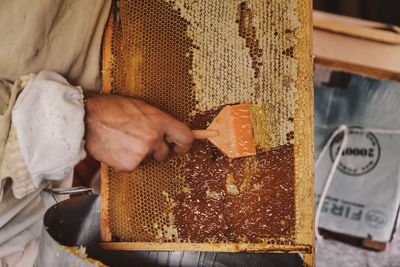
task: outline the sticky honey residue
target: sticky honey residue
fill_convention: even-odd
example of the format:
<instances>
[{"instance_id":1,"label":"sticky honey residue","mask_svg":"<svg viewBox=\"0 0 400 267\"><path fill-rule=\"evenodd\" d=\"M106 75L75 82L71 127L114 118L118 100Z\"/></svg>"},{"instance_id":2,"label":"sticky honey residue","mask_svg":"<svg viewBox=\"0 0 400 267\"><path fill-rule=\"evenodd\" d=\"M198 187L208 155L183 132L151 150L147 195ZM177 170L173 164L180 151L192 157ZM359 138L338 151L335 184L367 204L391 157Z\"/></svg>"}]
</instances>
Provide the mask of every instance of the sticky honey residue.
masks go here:
<instances>
[{"instance_id":1,"label":"sticky honey residue","mask_svg":"<svg viewBox=\"0 0 400 267\"><path fill-rule=\"evenodd\" d=\"M292 144L249 157L234 159L229 159L210 143L204 140L196 140L190 153L186 167L186 177L185 182L191 191L178 193L175 198L176 204L173 210L177 230L180 238L193 242L242 242L250 242L254 243L263 242L280 242L285 245L294 243L295 219L294 188L294 152ZM218 109L213 111L202 113L194 117L193 124L199 128L205 128L220 110Z\"/></svg>"},{"instance_id":2,"label":"sticky honey residue","mask_svg":"<svg viewBox=\"0 0 400 267\"><path fill-rule=\"evenodd\" d=\"M226 177L226 181L225 185L227 194L229 195L233 195L234 196L239 194L240 193L238 188L236 184L232 173L228 173Z\"/></svg>"},{"instance_id":3,"label":"sticky honey residue","mask_svg":"<svg viewBox=\"0 0 400 267\"><path fill-rule=\"evenodd\" d=\"M249 105L250 116L252 124L253 130L254 142L258 153L265 152L269 150L270 148L269 138L269 134L267 124L267 119L265 111L265 109L262 105L256 104L253 104Z\"/></svg>"},{"instance_id":4,"label":"sticky honey residue","mask_svg":"<svg viewBox=\"0 0 400 267\"><path fill-rule=\"evenodd\" d=\"M83 246L77 247L61 246L61 248L86 261L94 265L101 267L108 267L108 266L99 261L96 260L89 257L88 256L86 252L86 247ZM72 263L71 266L72 267L74 266L74 263ZM80 263L79 266L81 266Z\"/></svg>"},{"instance_id":5,"label":"sticky honey residue","mask_svg":"<svg viewBox=\"0 0 400 267\"><path fill-rule=\"evenodd\" d=\"M207 186L206 194L206 198L210 199L211 198L216 200L220 200L222 198L220 193L211 190L210 187L207 182L205 182L206 188Z\"/></svg>"},{"instance_id":6,"label":"sticky honey residue","mask_svg":"<svg viewBox=\"0 0 400 267\"><path fill-rule=\"evenodd\" d=\"M245 160L243 172L243 180L240 186L240 192L244 192L250 189L251 189L251 180L253 173L256 173L257 171L257 165L252 158L253 157L246 157Z\"/></svg>"}]
</instances>

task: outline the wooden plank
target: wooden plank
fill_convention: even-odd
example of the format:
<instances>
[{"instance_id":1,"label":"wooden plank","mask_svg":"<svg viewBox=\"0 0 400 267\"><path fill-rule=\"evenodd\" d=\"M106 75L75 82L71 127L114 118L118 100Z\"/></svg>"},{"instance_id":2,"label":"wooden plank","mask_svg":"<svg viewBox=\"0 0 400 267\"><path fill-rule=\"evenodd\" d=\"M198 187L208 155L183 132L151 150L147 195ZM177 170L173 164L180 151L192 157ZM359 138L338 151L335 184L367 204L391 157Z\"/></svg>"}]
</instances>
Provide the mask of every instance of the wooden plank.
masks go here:
<instances>
[{"instance_id":1,"label":"wooden plank","mask_svg":"<svg viewBox=\"0 0 400 267\"><path fill-rule=\"evenodd\" d=\"M102 249L109 250L129 250L152 251L199 251L222 252L240 252L244 251L248 252L267 253L311 253L312 249L311 245L281 245L261 243L261 244L232 243L219 244L215 243L211 244L207 243L168 243L146 242L100 242L99 245Z\"/></svg>"},{"instance_id":2,"label":"wooden plank","mask_svg":"<svg viewBox=\"0 0 400 267\"><path fill-rule=\"evenodd\" d=\"M375 241L368 238L363 240L363 246L367 248L373 249L379 251L384 251L386 248L386 243Z\"/></svg>"},{"instance_id":3,"label":"wooden plank","mask_svg":"<svg viewBox=\"0 0 400 267\"><path fill-rule=\"evenodd\" d=\"M337 70L353 73L359 74L375 78L387 80L398 81L400 82L400 73L395 73L391 71L385 70L380 68L380 66L372 67L367 66L337 59L333 58L326 58L322 56L319 56L314 59L315 64L331 68Z\"/></svg>"},{"instance_id":4,"label":"wooden plank","mask_svg":"<svg viewBox=\"0 0 400 267\"><path fill-rule=\"evenodd\" d=\"M386 35L392 27L394 31L390 33L400 37L400 33L394 33L398 29L390 25L351 18L315 11L314 12L314 19L318 18L314 24L313 39L313 50L315 57L315 63L340 70L369 76L381 79L400 81L400 45L395 42L388 43L379 36ZM318 26L318 19L327 21L328 20L337 26L339 23L341 28L350 27L346 35L332 31L328 31ZM361 38L358 33L351 34L349 33L359 28L372 29L376 40ZM377 32L381 34L374 34Z\"/></svg>"},{"instance_id":5,"label":"wooden plank","mask_svg":"<svg viewBox=\"0 0 400 267\"><path fill-rule=\"evenodd\" d=\"M304 254L304 266L306 267L310 267L315 266L315 249L314 247L312 253L308 254Z\"/></svg>"},{"instance_id":6,"label":"wooden plank","mask_svg":"<svg viewBox=\"0 0 400 267\"><path fill-rule=\"evenodd\" d=\"M111 74L112 58L111 45L113 24L114 20L114 16L113 12L114 8L111 9L105 32L103 37L102 52L102 93L110 93L111 89ZM103 241L111 241L112 237L109 220L108 207L108 193L109 195L108 182L107 167L102 163L101 170L101 211L100 234L100 239Z\"/></svg>"},{"instance_id":7,"label":"wooden plank","mask_svg":"<svg viewBox=\"0 0 400 267\"><path fill-rule=\"evenodd\" d=\"M295 47L294 54L295 58L298 62L297 75L298 79L294 82L298 92L297 107L294 120L295 148L294 146L295 164L295 195L296 217L296 243L305 244L311 246L311 251L304 254L306 266L314 266L314 242L315 238L314 227L314 160L313 139L314 133L313 124L313 85L312 80L313 66L311 41L312 23L312 0L303 1L299 0L297 9L299 13L299 19L303 26L295 32L298 43Z\"/></svg>"},{"instance_id":8,"label":"wooden plank","mask_svg":"<svg viewBox=\"0 0 400 267\"><path fill-rule=\"evenodd\" d=\"M354 24L347 22L340 22L331 18L325 14L315 11L313 19L313 28L329 31L336 33L343 34L355 37L362 38L378 42L381 42L391 44L400 45L400 34L396 32L392 31L379 29L364 25ZM388 29L390 29L388 24Z\"/></svg>"},{"instance_id":9,"label":"wooden plank","mask_svg":"<svg viewBox=\"0 0 400 267\"><path fill-rule=\"evenodd\" d=\"M344 23L348 24L361 26L378 29L384 29L389 27L387 26L393 26L387 24L375 21L371 21L354 17L344 16L346 15L340 15L332 13L317 10L313 10L313 21L315 18L320 19L324 19L339 23Z\"/></svg>"}]
</instances>

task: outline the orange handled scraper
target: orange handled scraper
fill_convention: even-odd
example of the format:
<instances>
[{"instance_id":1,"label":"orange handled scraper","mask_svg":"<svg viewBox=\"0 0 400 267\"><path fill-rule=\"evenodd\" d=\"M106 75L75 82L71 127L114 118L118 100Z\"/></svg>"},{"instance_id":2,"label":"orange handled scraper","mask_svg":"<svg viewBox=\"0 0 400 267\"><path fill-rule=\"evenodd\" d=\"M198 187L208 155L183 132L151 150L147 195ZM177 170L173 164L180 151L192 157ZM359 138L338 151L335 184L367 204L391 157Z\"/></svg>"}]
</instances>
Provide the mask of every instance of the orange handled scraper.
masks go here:
<instances>
[{"instance_id":1,"label":"orange handled scraper","mask_svg":"<svg viewBox=\"0 0 400 267\"><path fill-rule=\"evenodd\" d=\"M249 103L240 104L231 106L225 106L218 114L206 130L193 130L194 138L197 139L207 139L227 156L231 158L236 158L256 155L256 149L254 141L252 122L250 116Z\"/></svg>"}]
</instances>

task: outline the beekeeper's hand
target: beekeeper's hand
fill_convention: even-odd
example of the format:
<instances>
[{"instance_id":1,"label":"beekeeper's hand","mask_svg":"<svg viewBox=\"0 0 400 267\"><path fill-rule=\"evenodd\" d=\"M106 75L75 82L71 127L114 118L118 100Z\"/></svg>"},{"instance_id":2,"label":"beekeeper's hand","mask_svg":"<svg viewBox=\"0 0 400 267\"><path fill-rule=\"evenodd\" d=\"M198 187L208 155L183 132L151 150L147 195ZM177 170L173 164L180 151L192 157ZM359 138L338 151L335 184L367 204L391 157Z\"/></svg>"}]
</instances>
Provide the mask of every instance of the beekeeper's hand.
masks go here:
<instances>
[{"instance_id":1,"label":"beekeeper's hand","mask_svg":"<svg viewBox=\"0 0 400 267\"><path fill-rule=\"evenodd\" d=\"M154 159L160 161L164 160L168 157L171 143L176 153L187 153L191 147L193 140L193 136L191 130L183 123L154 107L142 101L129 97L125 97L114 95L96 95L88 98L85 106L86 110L85 120L86 126L86 149L93 157L102 162L119 170L128 171L135 169L148 155L152 155Z\"/></svg>"}]
</instances>

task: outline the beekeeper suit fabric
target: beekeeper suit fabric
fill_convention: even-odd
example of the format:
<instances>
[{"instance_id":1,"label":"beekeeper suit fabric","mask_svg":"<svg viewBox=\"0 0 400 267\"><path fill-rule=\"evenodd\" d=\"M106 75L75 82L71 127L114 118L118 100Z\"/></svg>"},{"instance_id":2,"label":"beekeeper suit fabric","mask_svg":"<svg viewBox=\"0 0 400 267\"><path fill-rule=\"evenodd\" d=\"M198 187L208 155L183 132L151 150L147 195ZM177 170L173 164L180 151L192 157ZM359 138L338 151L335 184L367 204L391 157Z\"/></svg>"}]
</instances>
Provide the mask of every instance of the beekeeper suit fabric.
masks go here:
<instances>
[{"instance_id":1,"label":"beekeeper suit fabric","mask_svg":"<svg viewBox=\"0 0 400 267\"><path fill-rule=\"evenodd\" d=\"M40 1L16 0L14 1L0 1L0 78L0 266L33 266L36 257L43 216L45 209L39 195L40 190L45 187L71 186L72 172L74 165L86 155L83 149L84 121L83 96L82 91L98 91L100 87L100 61L101 41L112 0L44 0Z\"/></svg>"}]
</instances>

